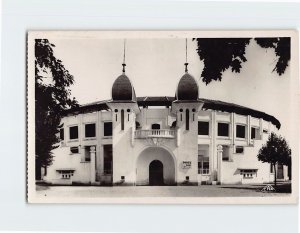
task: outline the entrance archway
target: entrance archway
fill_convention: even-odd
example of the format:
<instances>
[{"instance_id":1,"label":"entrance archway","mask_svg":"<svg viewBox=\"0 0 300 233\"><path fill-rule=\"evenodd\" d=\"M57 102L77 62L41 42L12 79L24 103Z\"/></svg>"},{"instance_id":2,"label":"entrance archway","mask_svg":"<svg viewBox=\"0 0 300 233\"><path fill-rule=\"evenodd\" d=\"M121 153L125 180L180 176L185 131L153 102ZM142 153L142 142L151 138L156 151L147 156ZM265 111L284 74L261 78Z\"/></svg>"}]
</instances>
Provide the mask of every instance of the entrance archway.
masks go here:
<instances>
[{"instance_id":1,"label":"entrance archway","mask_svg":"<svg viewBox=\"0 0 300 233\"><path fill-rule=\"evenodd\" d=\"M136 185L176 185L175 174L175 163L174 159L175 159L169 151L162 147L148 147L140 153L137 159L136 166Z\"/></svg>"},{"instance_id":2,"label":"entrance archway","mask_svg":"<svg viewBox=\"0 0 300 233\"><path fill-rule=\"evenodd\" d=\"M159 186L164 185L163 172L163 163L158 160L154 160L150 163L149 168L149 185L154 186Z\"/></svg>"}]
</instances>

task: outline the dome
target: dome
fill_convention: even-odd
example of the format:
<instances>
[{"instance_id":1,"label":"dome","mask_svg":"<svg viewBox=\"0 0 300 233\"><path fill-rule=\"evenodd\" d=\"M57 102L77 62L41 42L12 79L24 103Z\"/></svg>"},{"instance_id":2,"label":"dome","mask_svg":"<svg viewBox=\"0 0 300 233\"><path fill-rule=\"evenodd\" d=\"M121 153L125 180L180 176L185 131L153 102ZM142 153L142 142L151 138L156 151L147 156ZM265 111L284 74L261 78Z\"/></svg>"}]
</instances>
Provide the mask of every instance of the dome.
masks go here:
<instances>
[{"instance_id":1,"label":"dome","mask_svg":"<svg viewBox=\"0 0 300 233\"><path fill-rule=\"evenodd\" d=\"M198 98L198 85L196 81L193 76L192 76L188 73L187 73L183 75L178 84L176 92L176 99L179 100L197 100Z\"/></svg>"},{"instance_id":2,"label":"dome","mask_svg":"<svg viewBox=\"0 0 300 233\"><path fill-rule=\"evenodd\" d=\"M134 89L128 77L124 74L122 74L116 79L112 87L112 99L115 101L126 101L130 100L132 101L136 101L136 97Z\"/></svg>"}]
</instances>

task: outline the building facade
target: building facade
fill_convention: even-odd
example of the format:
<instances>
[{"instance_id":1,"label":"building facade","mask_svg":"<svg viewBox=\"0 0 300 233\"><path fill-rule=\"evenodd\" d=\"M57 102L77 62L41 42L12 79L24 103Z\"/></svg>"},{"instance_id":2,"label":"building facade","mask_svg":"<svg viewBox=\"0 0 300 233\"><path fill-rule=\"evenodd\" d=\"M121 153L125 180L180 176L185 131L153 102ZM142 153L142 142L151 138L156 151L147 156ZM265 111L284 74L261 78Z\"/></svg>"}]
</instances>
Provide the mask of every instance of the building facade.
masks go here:
<instances>
[{"instance_id":1,"label":"building facade","mask_svg":"<svg viewBox=\"0 0 300 233\"><path fill-rule=\"evenodd\" d=\"M65 185L78 184L105 185L188 185L265 183L274 181L274 172L269 164L258 161L257 156L259 149L267 140L270 132L277 132L280 127L280 123L276 118L265 113L234 104L218 101L199 98L199 90L197 81L186 71L178 83L175 97L136 97L133 86L125 72L115 80L112 89L112 99L89 104L67 111L62 121L60 132L60 146L53 151L54 159L53 164L49 167L43 178L46 182ZM277 179L288 180L287 166L277 165Z\"/></svg>"}]
</instances>

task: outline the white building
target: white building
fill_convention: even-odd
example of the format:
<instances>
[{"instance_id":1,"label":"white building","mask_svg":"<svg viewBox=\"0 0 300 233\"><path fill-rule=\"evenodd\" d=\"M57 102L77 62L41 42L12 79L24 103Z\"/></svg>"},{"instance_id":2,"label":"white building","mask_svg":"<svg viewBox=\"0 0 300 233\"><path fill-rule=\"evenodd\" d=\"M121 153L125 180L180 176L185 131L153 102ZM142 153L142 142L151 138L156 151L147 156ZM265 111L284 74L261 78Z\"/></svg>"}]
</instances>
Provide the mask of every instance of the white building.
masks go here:
<instances>
[{"instance_id":1,"label":"white building","mask_svg":"<svg viewBox=\"0 0 300 233\"><path fill-rule=\"evenodd\" d=\"M44 180L54 184L128 185L185 185L259 183L270 182L274 180L274 174L270 164L258 162L257 153L272 131L276 132L280 127L280 123L276 118L265 113L234 104L199 98L197 81L186 71L180 80L174 97L136 97L133 86L123 70L123 74L116 79L112 88L112 100L97 102L81 106L77 109L68 111L62 121L62 127L60 131L61 142L60 147L53 151L55 157L53 163L47 170ZM278 179L287 180L287 166L280 166L276 167Z\"/></svg>"}]
</instances>

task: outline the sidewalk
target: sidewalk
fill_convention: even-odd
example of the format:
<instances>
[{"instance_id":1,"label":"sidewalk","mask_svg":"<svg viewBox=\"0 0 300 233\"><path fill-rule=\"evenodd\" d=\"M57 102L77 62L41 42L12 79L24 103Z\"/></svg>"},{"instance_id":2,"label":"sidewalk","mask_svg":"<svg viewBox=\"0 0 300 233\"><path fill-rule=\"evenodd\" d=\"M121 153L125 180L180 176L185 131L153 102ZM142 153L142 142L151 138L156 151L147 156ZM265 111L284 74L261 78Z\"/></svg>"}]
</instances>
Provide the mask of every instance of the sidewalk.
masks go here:
<instances>
[{"instance_id":1,"label":"sidewalk","mask_svg":"<svg viewBox=\"0 0 300 233\"><path fill-rule=\"evenodd\" d=\"M37 196L58 197L129 197L252 197L275 196L286 196L290 194L291 183L279 183L276 188L277 192L263 192L261 191L267 184L235 185L212 185L190 186L115 186L111 187L95 186L46 186L37 185Z\"/></svg>"}]
</instances>

